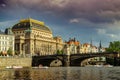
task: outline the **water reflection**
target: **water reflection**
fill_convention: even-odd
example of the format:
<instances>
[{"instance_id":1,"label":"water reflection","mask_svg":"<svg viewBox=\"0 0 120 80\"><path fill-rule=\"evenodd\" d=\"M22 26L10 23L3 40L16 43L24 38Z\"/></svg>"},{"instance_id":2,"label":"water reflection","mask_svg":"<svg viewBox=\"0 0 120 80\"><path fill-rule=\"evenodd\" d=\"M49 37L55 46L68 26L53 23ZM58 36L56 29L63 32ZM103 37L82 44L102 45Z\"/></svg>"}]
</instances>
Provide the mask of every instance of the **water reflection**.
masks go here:
<instances>
[{"instance_id":1,"label":"water reflection","mask_svg":"<svg viewBox=\"0 0 120 80\"><path fill-rule=\"evenodd\" d=\"M15 70L14 75L14 80L32 80L30 79L31 75L30 77L31 73L30 75L30 70L26 69L27 70Z\"/></svg>"},{"instance_id":2,"label":"water reflection","mask_svg":"<svg viewBox=\"0 0 120 80\"><path fill-rule=\"evenodd\" d=\"M30 68L26 69L1 69L0 72L0 80L120 80L120 75L119 77L120 72L120 68L118 67L107 68L101 67L100 68L96 67L51 67L53 68L43 69L34 69Z\"/></svg>"}]
</instances>

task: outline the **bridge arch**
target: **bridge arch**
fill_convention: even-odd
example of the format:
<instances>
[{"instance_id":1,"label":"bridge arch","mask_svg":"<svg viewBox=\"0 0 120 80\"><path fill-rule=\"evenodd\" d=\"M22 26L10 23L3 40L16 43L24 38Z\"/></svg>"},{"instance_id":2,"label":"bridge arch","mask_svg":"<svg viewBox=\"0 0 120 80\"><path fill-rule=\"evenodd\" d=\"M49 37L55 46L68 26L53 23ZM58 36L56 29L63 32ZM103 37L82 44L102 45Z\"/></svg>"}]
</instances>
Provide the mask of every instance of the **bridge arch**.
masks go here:
<instances>
[{"instance_id":1,"label":"bridge arch","mask_svg":"<svg viewBox=\"0 0 120 80\"><path fill-rule=\"evenodd\" d=\"M87 58L81 61L80 66L93 65L95 65L100 64L98 65L102 64L103 64L103 65L107 63L106 61L106 57L102 56L103 57L93 57Z\"/></svg>"},{"instance_id":2,"label":"bridge arch","mask_svg":"<svg viewBox=\"0 0 120 80\"><path fill-rule=\"evenodd\" d=\"M33 67L41 65L46 66L62 66L63 65L63 61L60 57L54 56L33 56L32 59L32 65Z\"/></svg>"},{"instance_id":3,"label":"bridge arch","mask_svg":"<svg viewBox=\"0 0 120 80\"><path fill-rule=\"evenodd\" d=\"M64 65L63 64L61 60L57 59L50 62L50 67L56 67Z\"/></svg>"},{"instance_id":4,"label":"bridge arch","mask_svg":"<svg viewBox=\"0 0 120 80\"><path fill-rule=\"evenodd\" d=\"M104 53L98 54L99 53L95 54L81 54L71 55L70 64L72 66L81 66L82 61L83 61L90 58L98 57L110 57L114 55L112 54L105 53L103 54ZM110 55L111 56L109 56L109 55Z\"/></svg>"},{"instance_id":5,"label":"bridge arch","mask_svg":"<svg viewBox=\"0 0 120 80\"><path fill-rule=\"evenodd\" d=\"M42 64L44 66L54 66L56 65L52 65L54 64L58 65L59 63L59 66L81 66L81 62L86 59L96 57L101 57L114 58L114 62L117 62L116 61L116 57L117 59L116 55L119 53L113 53L115 52L111 53L106 53L108 52L104 53L97 53L83 54L73 54L69 55L63 54L65 55L61 54L63 55L51 55L37 56L33 56L32 59L32 66L39 66L39 64ZM113 63L115 64L117 63Z\"/></svg>"}]
</instances>

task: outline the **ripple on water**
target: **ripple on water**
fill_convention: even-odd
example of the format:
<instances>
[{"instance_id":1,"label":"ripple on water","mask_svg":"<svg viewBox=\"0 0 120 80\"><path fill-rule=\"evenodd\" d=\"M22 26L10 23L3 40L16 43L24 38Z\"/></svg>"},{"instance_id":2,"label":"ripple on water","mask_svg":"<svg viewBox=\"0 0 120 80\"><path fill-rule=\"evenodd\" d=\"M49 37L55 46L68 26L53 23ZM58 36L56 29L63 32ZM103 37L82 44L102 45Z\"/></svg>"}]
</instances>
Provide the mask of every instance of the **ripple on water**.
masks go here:
<instances>
[{"instance_id":1,"label":"ripple on water","mask_svg":"<svg viewBox=\"0 0 120 80\"><path fill-rule=\"evenodd\" d=\"M0 72L0 80L120 80L120 68L118 67L107 68L99 67L101 68L95 67L50 67L52 68L44 69L34 69L30 68L26 69L1 69Z\"/></svg>"}]
</instances>

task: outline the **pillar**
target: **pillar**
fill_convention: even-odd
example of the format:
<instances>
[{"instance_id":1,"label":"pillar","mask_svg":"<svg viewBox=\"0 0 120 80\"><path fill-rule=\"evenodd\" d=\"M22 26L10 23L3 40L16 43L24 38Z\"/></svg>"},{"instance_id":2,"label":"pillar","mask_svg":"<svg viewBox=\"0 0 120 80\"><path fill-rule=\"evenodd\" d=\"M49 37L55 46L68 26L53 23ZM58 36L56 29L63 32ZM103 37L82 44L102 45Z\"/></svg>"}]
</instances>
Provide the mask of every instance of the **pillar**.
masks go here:
<instances>
[{"instance_id":1,"label":"pillar","mask_svg":"<svg viewBox=\"0 0 120 80\"><path fill-rule=\"evenodd\" d=\"M114 53L114 66L117 66L117 53Z\"/></svg>"},{"instance_id":2,"label":"pillar","mask_svg":"<svg viewBox=\"0 0 120 80\"><path fill-rule=\"evenodd\" d=\"M70 66L70 55L64 55L64 66L66 66L66 67Z\"/></svg>"},{"instance_id":3,"label":"pillar","mask_svg":"<svg viewBox=\"0 0 120 80\"><path fill-rule=\"evenodd\" d=\"M22 54L22 45L23 44L19 43L19 53Z\"/></svg>"}]
</instances>

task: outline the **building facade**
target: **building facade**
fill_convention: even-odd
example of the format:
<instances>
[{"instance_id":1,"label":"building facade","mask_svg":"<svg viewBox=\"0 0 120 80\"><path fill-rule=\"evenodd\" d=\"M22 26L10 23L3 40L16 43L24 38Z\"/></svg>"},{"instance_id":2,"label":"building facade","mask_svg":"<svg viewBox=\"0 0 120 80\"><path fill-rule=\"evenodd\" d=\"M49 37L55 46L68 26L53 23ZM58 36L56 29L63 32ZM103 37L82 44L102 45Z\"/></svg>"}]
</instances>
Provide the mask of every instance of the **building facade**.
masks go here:
<instances>
[{"instance_id":1,"label":"building facade","mask_svg":"<svg viewBox=\"0 0 120 80\"><path fill-rule=\"evenodd\" d=\"M53 37L52 30L51 32L50 28L45 25L44 22L43 22L29 18L28 19L24 19L20 20L20 22L16 24L12 27L12 30L15 36L15 50L21 55L28 55L26 54L35 55L50 55L55 54L57 50L62 50L63 46L63 42L61 37L57 36L58 37Z\"/></svg>"},{"instance_id":2,"label":"building facade","mask_svg":"<svg viewBox=\"0 0 120 80\"><path fill-rule=\"evenodd\" d=\"M3 54L7 55L7 51L10 49L12 51L12 55L14 55L14 43L15 39L14 35L10 34L7 34L7 31L6 33L0 32L0 52Z\"/></svg>"},{"instance_id":3,"label":"building facade","mask_svg":"<svg viewBox=\"0 0 120 80\"><path fill-rule=\"evenodd\" d=\"M85 43L81 45L80 52L86 54L92 52L91 44L87 43Z\"/></svg>"},{"instance_id":4,"label":"building facade","mask_svg":"<svg viewBox=\"0 0 120 80\"><path fill-rule=\"evenodd\" d=\"M69 54L75 54L80 53L80 42L75 40L75 38L73 39L68 39L70 40L65 42L64 50L63 50L65 54L71 55Z\"/></svg>"},{"instance_id":5,"label":"building facade","mask_svg":"<svg viewBox=\"0 0 120 80\"><path fill-rule=\"evenodd\" d=\"M93 44L85 43L81 45L80 52L83 53L87 54L88 53L98 53L98 48L97 47L92 45Z\"/></svg>"}]
</instances>

